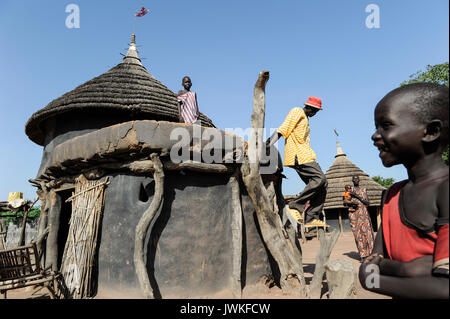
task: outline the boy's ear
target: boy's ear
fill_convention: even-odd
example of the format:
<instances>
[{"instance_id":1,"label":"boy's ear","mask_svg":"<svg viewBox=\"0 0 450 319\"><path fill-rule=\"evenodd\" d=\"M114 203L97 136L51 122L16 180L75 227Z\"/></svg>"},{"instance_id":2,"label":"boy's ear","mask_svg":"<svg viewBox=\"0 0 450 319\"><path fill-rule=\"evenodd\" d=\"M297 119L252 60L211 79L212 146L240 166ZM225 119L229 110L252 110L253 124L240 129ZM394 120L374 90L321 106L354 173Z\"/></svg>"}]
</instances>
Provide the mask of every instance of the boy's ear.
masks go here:
<instances>
[{"instance_id":1,"label":"boy's ear","mask_svg":"<svg viewBox=\"0 0 450 319\"><path fill-rule=\"evenodd\" d=\"M428 123L425 129L424 136L422 139L423 142L432 142L439 138L441 134L442 125L442 121L436 119L429 122Z\"/></svg>"}]
</instances>

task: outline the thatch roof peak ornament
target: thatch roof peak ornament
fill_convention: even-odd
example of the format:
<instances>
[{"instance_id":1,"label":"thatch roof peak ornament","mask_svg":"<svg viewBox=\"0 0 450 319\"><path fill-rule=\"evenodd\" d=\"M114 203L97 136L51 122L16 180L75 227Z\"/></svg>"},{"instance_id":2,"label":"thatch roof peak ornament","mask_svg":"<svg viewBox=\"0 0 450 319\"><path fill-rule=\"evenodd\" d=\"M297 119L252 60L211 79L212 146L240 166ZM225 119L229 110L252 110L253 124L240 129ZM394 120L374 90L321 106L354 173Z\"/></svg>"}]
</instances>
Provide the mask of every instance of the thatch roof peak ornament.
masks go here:
<instances>
[{"instance_id":1,"label":"thatch roof peak ornament","mask_svg":"<svg viewBox=\"0 0 450 319\"><path fill-rule=\"evenodd\" d=\"M86 117L87 111L116 116L119 122L128 121L134 119L140 119L175 122L179 122L177 95L150 74L141 62L136 47L135 35L133 33L128 51L121 63L112 68L108 71L90 80L50 102L47 106L33 114L25 125L25 132L32 141L43 146L49 133L46 127L46 121L57 117L61 115L70 113L70 119L81 116ZM209 118L200 112L199 117L203 126L215 127Z\"/></svg>"},{"instance_id":2,"label":"thatch roof peak ornament","mask_svg":"<svg viewBox=\"0 0 450 319\"><path fill-rule=\"evenodd\" d=\"M132 63L137 64L141 66L143 66L139 57L136 45L136 37L134 33L133 33L131 37L131 42L128 49L127 53L123 59L122 63Z\"/></svg>"},{"instance_id":3,"label":"thatch roof peak ornament","mask_svg":"<svg viewBox=\"0 0 450 319\"><path fill-rule=\"evenodd\" d=\"M346 154L344 153L340 144L338 140L337 142L337 151L335 157L335 158L341 156L346 156Z\"/></svg>"}]
</instances>

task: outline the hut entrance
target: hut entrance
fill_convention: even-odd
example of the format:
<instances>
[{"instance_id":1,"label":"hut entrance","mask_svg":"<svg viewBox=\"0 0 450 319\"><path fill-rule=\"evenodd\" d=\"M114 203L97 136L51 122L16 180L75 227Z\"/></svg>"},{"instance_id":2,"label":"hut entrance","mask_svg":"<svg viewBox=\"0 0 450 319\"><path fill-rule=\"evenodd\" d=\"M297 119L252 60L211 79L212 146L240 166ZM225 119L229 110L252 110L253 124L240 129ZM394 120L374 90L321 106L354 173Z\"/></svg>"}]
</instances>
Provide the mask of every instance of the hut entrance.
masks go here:
<instances>
[{"instance_id":1,"label":"hut entrance","mask_svg":"<svg viewBox=\"0 0 450 319\"><path fill-rule=\"evenodd\" d=\"M105 188L108 183L108 179L95 181L89 181L82 175L76 179L75 188L75 193L63 202L71 203L71 211L65 246L62 256L61 266L60 270L64 278L65 283L72 298L79 299L93 295L95 280L93 280L93 270L96 265L97 242L101 217L103 211L105 192Z\"/></svg>"}]
</instances>

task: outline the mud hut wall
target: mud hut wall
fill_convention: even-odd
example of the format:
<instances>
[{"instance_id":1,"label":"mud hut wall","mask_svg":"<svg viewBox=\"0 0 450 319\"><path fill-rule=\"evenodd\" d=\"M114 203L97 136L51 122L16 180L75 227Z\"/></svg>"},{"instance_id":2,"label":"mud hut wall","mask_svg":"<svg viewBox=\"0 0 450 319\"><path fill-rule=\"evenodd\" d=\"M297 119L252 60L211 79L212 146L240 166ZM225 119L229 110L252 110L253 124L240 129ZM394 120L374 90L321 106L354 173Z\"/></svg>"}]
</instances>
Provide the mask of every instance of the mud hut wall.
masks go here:
<instances>
[{"instance_id":1,"label":"mud hut wall","mask_svg":"<svg viewBox=\"0 0 450 319\"><path fill-rule=\"evenodd\" d=\"M326 223L331 226L330 232L334 229L340 229L339 220L339 211L341 214L341 219L344 233L345 232L352 232L349 219L348 216L348 209L344 208L340 208L336 209L329 209L325 210L326 218Z\"/></svg>"},{"instance_id":2,"label":"mud hut wall","mask_svg":"<svg viewBox=\"0 0 450 319\"><path fill-rule=\"evenodd\" d=\"M130 115L122 112L96 112L87 110L79 113L64 113L52 118L45 120L42 125L45 135L44 149L41 164L37 176L38 178L45 170L51 160L51 154L56 146L73 138L99 129L105 127L130 120Z\"/></svg>"},{"instance_id":3,"label":"mud hut wall","mask_svg":"<svg viewBox=\"0 0 450 319\"><path fill-rule=\"evenodd\" d=\"M333 228L331 229L340 229L339 222L339 212L341 212L341 217L343 229L344 232L352 232L350 221L348 215L348 208L336 208L334 209L326 209L325 211L327 224ZM376 232L378 230L377 219L377 211L378 207L374 206L369 206L368 210L372 225L372 229Z\"/></svg>"},{"instance_id":4,"label":"mud hut wall","mask_svg":"<svg viewBox=\"0 0 450 319\"><path fill-rule=\"evenodd\" d=\"M273 277L279 282L279 269L264 242L262 236L259 226L255 210L252 202L246 191L244 191L241 197L242 209L244 217L243 222L243 242L242 265L242 276L241 281L243 287L257 283L264 277ZM245 185L241 185L242 190Z\"/></svg>"},{"instance_id":5,"label":"mud hut wall","mask_svg":"<svg viewBox=\"0 0 450 319\"><path fill-rule=\"evenodd\" d=\"M228 174L204 174L190 171L176 172L166 172L163 206L151 224L146 246L147 265L152 287L157 297L190 297L210 295L230 288L230 280L232 269L231 224L232 207L231 202L232 192ZM150 205L154 190L153 178L120 173L109 176L111 183L107 187L100 242L98 268L98 287L100 295L116 291L127 291L134 295L139 295L139 286L136 277L133 262L135 227L146 208ZM254 211L249 198L242 195L243 219L243 247L242 280L243 284L255 283L258 279L271 273L268 256L255 224Z\"/></svg>"},{"instance_id":6,"label":"mud hut wall","mask_svg":"<svg viewBox=\"0 0 450 319\"><path fill-rule=\"evenodd\" d=\"M204 174L188 171L183 173L170 173L167 177L167 186L164 193L164 201L161 213L152 230L148 249L147 258L150 274L154 273L154 290L158 288L162 296L177 296L189 297L210 295L219 291L231 289L230 280L232 273L232 247L231 218L232 214L231 197L232 191L228 175Z\"/></svg>"},{"instance_id":7,"label":"mud hut wall","mask_svg":"<svg viewBox=\"0 0 450 319\"><path fill-rule=\"evenodd\" d=\"M6 248L13 248L17 246L19 241L22 226L23 218L17 218L17 221L12 221L7 224L6 243ZM32 219L34 220L27 221L25 225L25 234L24 241L26 245L28 244L36 237L38 229L37 230L38 219Z\"/></svg>"}]
</instances>

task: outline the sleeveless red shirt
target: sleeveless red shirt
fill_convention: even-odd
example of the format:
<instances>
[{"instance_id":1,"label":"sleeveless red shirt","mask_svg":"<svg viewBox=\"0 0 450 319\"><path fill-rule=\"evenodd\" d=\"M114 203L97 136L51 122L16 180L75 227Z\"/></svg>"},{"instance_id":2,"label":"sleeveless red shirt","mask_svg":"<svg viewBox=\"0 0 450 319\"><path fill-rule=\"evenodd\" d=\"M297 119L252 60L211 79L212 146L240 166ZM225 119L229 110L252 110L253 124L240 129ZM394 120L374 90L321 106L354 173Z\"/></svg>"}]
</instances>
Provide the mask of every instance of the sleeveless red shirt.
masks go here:
<instances>
[{"instance_id":1,"label":"sleeveless red shirt","mask_svg":"<svg viewBox=\"0 0 450 319\"><path fill-rule=\"evenodd\" d=\"M400 211L402 207L399 202L402 187L406 184L407 181L402 181L391 186L384 201L382 219L382 227L384 240L388 256L390 259L402 262L408 262L419 257L430 255L434 255L434 263L433 267L437 267L446 264L448 268L449 254L449 227L448 223L441 225L435 225L435 230L430 232L421 231L405 225L401 218Z\"/></svg>"}]
</instances>

